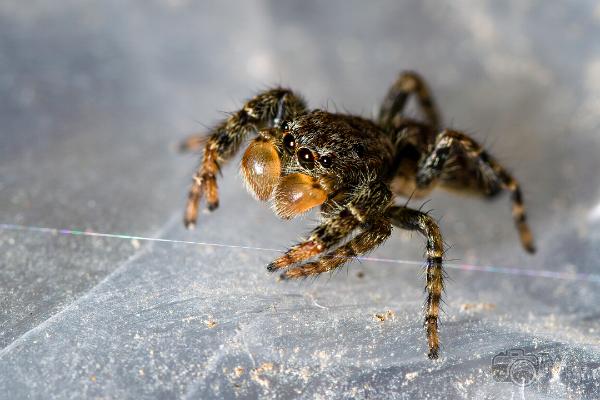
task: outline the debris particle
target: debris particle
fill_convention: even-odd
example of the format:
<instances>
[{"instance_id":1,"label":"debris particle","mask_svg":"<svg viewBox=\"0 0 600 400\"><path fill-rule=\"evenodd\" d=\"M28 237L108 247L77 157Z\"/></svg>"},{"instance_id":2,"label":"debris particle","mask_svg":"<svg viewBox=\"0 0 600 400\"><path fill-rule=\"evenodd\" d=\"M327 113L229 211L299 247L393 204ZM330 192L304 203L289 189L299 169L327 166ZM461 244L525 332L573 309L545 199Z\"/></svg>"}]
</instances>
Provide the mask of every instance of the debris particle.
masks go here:
<instances>
[{"instance_id":1,"label":"debris particle","mask_svg":"<svg viewBox=\"0 0 600 400\"><path fill-rule=\"evenodd\" d=\"M389 310L382 314L376 314L374 315L376 319L377 319L381 322L383 322L389 319L393 319L395 316L395 312Z\"/></svg>"},{"instance_id":2,"label":"debris particle","mask_svg":"<svg viewBox=\"0 0 600 400\"><path fill-rule=\"evenodd\" d=\"M269 371L269 372L273 370L274 366L274 364L270 362L266 362L262 364L257 368L254 370L258 373L261 373Z\"/></svg>"},{"instance_id":3,"label":"debris particle","mask_svg":"<svg viewBox=\"0 0 600 400\"><path fill-rule=\"evenodd\" d=\"M235 376L238 377L242 376L244 372L245 371L243 367L239 366L236 366L234 370Z\"/></svg>"},{"instance_id":4,"label":"debris particle","mask_svg":"<svg viewBox=\"0 0 600 400\"><path fill-rule=\"evenodd\" d=\"M132 239L131 242L131 244L135 250L139 249L141 245L138 239Z\"/></svg>"},{"instance_id":5,"label":"debris particle","mask_svg":"<svg viewBox=\"0 0 600 400\"><path fill-rule=\"evenodd\" d=\"M267 362L262 364L257 368L250 370L250 375L253 380L262 386L266 388L270 388L270 382L262 374L273 371L274 367L273 363Z\"/></svg>"},{"instance_id":6,"label":"debris particle","mask_svg":"<svg viewBox=\"0 0 600 400\"><path fill-rule=\"evenodd\" d=\"M217 322L212 319L207 319L209 320L205 320L205 322L208 328L215 328L213 327L217 326Z\"/></svg>"},{"instance_id":7,"label":"debris particle","mask_svg":"<svg viewBox=\"0 0 600 400\"><path fill-rule=\"evenodd\" d=\"M492 303L465 303L461 305L460 310L464 312L467 311L491 311L495 309L496 305Z\"/></svg>"},{"instance_id":8,"label":"debris particle","mask_svg":"<svg viewBox=\"0 0 600 400\"><path fill-rule=\"evenodd\" d=\"M411 381L415 379L418 375L419 374L416 370L415 372L406 373L405 376L405 380L410 382Z\"/></svg>"},{"instance_id":9,"label":"debris particle","mask_svg":"<svg viewBox=\"0 0 600 400\"><path fill-rule=\"evenodd\" d=\"M358 278L364 278L365 274L363 271L359 271L359 273L358 271L356 275L357 277Z\"/></svg>"}]
</instances>

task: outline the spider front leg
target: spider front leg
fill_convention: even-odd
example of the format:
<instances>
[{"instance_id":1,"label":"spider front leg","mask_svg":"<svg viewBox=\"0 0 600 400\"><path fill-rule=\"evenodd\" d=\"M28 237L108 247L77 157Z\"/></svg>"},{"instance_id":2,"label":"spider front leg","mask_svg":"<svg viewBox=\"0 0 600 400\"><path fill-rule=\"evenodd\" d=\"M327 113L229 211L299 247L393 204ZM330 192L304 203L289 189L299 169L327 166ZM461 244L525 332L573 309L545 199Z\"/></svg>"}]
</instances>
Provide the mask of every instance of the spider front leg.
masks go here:
<instances>
[{"instance_id":1,"label":"spider front leg","mask_svg":"<svg viewBox=\"0 0 600 400\"><path fill-rule=\"evenodd\" d=\"M352 232L360 223L351 213L346 207L341 212L333 217L327 219L319 226L312 231L307 240L303 241L289 249L285 254L278 258L268 265L267 269L272 272L298 263L318 255L337 244Z\"/></svg>"},{"instance_id":2,"label":"spider front leg","mask_svg":"<svg viewBox=\"0 0 600 400\"><path fill-rule=\"evenodd\" d=\"M383 102L379 115L379 123L384 127L391 128L393 124L395 117L402 113L406 105L408 98L411 94L415 94L430 126L436 131L439 129L440 118L439 113L429 89L425 82L417 73L408 71L402 73L395 83L391 86Z\"/></svg>"},{"instance_id":3,"label":"spider front leg","mask_svg":"<svg viewBox=\"0 0 600 400\"><path fill-rule=\"evenodd\" d=\"M426 250L427 259L426 282L427 299L425 309L425 325L427 334L429 349L428 357L432 359L438 358L439 350L439 344L438 325L441 297L444 286L444 273L442 265L444 252L442 237L437 223L428 215L422 212L404 207L393 206L389 208L386 214L391 220L392 224L402 229L418 231L427 239Z\"/></svg>"},{"instance_id":4,"label":"spider front leg","mask_svg":"<svg viewBox=\"0 0 600 400\"><path fill-rule=\"evenodd\" d=\"M353 259L372 250L384 242L391 235L391 224L388 218L382 217L368 222L361 227L362 232L352 239L334 250L324 255L313 262L309 262L292 268L281 274L281 279L290 279L306 277L319 274L333 270L342 266Z\"/></svg>"},{"instance_id":5,"label":"spider front leg","mask_svg":"<svg viewBox=\"0 0 600 400\"><path fill-rule=\"evenodd\" d=\"M471 162L480 175L480 183L484 192L493 193L495 187L499 187L510 192L512 200L512 215L519 234L522 245L530 253L535 252L535 246L533 242L533 236L526 220L526 216L521 189L517 181L477 143L471 138L460 132L449 130L445 130L438 136L433 151L420 162L419 169L416 177L417 185L422 188L431 185L433 181L443 175L447 161L459 152ZM451 172L448 179L452 179Z\"/></svg>"},{"instance_id":6,"label":"spider front leg","mask_svg":"<svg viewBox=\"0 0 600 400\"><path fill-rule=\"evenodd\" d=\"M205 140L203 159L194 176L189 192L184 219L184 224L189 228L193 228L197 219L199 202L205 196L208 210L215 210L219 204L216 176L220 169L220 164L233 157L248 134L266 126L279 128L282 122L291 119L306 112L306 106L303 99L289 90L278 88L261 93L249 101L238 111L234 113L215 127L206 139L201 139L197 136L190 137L181 144L180 148L184 150L197 148Z\"/></svg>"},{"instance_id":7,"label":"spider front leg","mask_svg":"<svg viewBox=\"0 0 600 400\"><path fill-rule=\"evenodd\" d=\"M387 185L377 180L369 179L359 184L345 204L338 207L338 212L332 217L327 218L313 233L309 239L290 249L287 253L270 264L269 269L273 270L288 267L323 253L338 243L350 234L354 229L359 228L361 232L347 243L311 262L293 267L281 275L282 279L303 277L311 275L315 275L338 268L355 257L371 250L388 238L391 230L390 222L384 217L383 212L389 205L391 198L391 194Z\"/></svg>"}]
</instances>

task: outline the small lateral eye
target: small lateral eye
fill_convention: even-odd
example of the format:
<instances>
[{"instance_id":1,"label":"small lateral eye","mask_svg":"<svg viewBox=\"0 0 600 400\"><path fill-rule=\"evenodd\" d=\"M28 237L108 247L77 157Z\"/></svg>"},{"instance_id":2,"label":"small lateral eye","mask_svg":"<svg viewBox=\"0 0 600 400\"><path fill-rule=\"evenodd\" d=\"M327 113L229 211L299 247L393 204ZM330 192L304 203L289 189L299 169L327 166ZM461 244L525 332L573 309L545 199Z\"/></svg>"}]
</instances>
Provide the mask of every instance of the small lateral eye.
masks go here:
<instances>
[{"instance_id":1,"label":"small lateral eye","mask_svg":"<svg viewBox=\"0 0 600 400\"><path fill-rule=\"evenodd\" d=\"M353 145L353 149L359 158L361 158L364 156L365 152L366 151L364 146L362 144L358 143Z\"/></svg>"},{"instance_id":2,"label":"small lateral eye","mask_svg":"<svg viewBox=\"0 0 600 400\"><path fill-rule=\"evenodd\" d=\"M332 163L332 157L328 155L327 155L320 157L319 160L320 163L323 167L327 168L331 167Z\"/></svg>"},{"instance_id":3,"label":"small lateral eye","mask_svg":"<svg viewBox=\"0 0 600 400\"><path fill-rule=\"evenodd\" d=\"M295 138L289 133L284 136L283 141L284 146L288 153L293 154L296 145Z\"/></svg>"},{"instance_id":4,"label":"small lateral eye","mask_svg":"<svg viewBox=\"0 0 600 400\"><path fill-rule=\"evenodd\" d=\"M299 161L301 165L305 168L309 169L313 169L315 160L313 155L311 151L306 148L302 148L298 150L297 155Z\"/></svg>"}]
</instances>

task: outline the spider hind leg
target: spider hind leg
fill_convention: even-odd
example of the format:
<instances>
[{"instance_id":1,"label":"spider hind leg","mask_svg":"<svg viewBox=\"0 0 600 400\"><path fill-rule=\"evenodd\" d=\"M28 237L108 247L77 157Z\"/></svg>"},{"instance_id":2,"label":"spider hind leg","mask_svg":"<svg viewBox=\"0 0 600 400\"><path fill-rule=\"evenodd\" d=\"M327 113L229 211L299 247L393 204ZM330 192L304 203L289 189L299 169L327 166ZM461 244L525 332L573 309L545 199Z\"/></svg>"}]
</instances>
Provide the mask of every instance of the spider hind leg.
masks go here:
<instances>
[{"instance_id":1,"label":"spider hind leg","mask_svg":"<svg viewBox=\"0 0 600 400\"><path fill-rule=\"evenodd\" d=\"M519 234L521 243L526 250L531 253L536 252L532 234L527 222L526 215L521 188L515 178L473 139L461 132L450 130L444 130L438 136L432 151L420 161L416 178L417 187L424 188L432 186L436 181L446 188L477 192L482 193L489 197L496 195L501 189L511 193L513 219Z\"/></svg>"},{"instance_id":2,"label":"spider hind leg","mask_svg":"<svg viewBox=\"0 0 600 400\"><path fill-rule=\"evenodd\" d=\"M395 118L403 112L410 95L415 95L424 114L428 124L435 130L439 130L440 114L427 85L422 77L416 73L411 71L406 71L401 74L394 84L390 87L381 107L379 115L379 122L382 127L392 127Z\"/></svg>"}]
</instances>

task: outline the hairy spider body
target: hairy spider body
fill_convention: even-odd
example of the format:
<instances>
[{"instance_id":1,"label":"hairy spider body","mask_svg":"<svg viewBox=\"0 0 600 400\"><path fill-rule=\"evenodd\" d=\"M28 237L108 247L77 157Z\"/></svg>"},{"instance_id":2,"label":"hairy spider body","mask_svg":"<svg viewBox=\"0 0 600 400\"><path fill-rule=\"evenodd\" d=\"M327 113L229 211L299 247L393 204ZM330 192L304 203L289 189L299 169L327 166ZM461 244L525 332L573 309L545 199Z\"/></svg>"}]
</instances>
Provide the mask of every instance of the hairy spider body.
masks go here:
<instances>
[{"instance_id":1,"label":"hairy spider body","mask_svg":"<svg viewBox=\"0 0 600 400\"><path fill-rule=\"evenodd\" d=\"M389 90L376 121L356 116L317 110L309 111L303 99L289 89L277 88L260 93L215 127L208 136L192 136L181 143L182 150L204 149L203 159L195 174L189 194L184 220L186 227L193 227L197 218L199 201L204 196L209 210L218 208L217 174L221 164L232 157L249 134L257 133L242 157L241 172L248 190L259 200L271 201L275 213L285 219L292 218L317 206L321 207L321 224L312 230L308 236L268 265L268 271L281 271L283 280L317 275L341 267L352 259L373 249L389 237L393 227L420 232L426 239L426 284L425 325L429 349L428 356L434 360L439 354L438 324L441 296L444 286L443 258L445 249L437 222L426 213L393 203L394 195L419 197L427 194L436 186L488 196L492 196L505 189L512 193L513 215L523 246L530 252L534 251L533 240L526 221L521 191L515 179L471 138L461 132L450 130L439 130L439 114L423 80L415 72L402 73ZM402 113L411 93L416 96L426 118L421 122L404 117Z\"/></svg>"}]
</instances>

